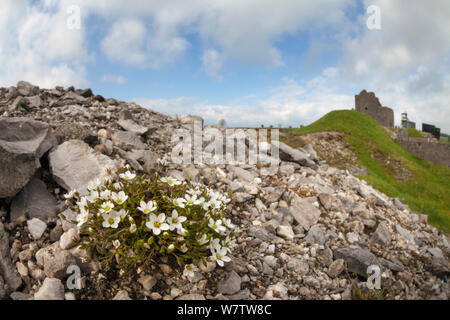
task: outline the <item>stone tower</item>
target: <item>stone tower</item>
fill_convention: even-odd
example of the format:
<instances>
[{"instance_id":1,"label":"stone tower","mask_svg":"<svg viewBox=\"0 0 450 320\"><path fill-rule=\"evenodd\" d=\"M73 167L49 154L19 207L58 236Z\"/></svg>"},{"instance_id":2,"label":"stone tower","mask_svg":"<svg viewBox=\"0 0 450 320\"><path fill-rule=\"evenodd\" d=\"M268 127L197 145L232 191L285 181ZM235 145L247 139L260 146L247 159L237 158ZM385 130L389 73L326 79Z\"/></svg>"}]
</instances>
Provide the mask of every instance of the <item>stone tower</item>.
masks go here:
<instances>
[{"instance_id":1,"label":"stone tower","mask_svg":"<svg viewBox=\"0 0 450 320\"><path fill-rule=\"evenodd\" d=\"M370 116L380 124L387 127L394 127L394 113L392 109L387 107L382 106L378 99L373 92L367 92L366 90L362 90L359 95L355 95L355 109L360 112L367 114Z\"/></svg>"}]
</instances>

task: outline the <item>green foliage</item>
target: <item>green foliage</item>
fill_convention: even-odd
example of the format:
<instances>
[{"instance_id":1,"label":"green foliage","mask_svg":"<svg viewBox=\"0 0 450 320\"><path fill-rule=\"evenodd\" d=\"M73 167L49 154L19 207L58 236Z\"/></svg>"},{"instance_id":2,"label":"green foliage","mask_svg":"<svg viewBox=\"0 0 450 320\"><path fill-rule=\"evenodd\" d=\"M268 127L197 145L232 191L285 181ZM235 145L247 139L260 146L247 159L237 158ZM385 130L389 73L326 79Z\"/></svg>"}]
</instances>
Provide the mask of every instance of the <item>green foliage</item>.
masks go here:
<instances>
[{"instance_id":1,"label":"green foliage","mask_svg":"<svg viewBox=\"0 0 450 320\"><path fill-rule=\"evenodd\" d=\"M338 110L329 113L315 122L303 128L290 130L291 132L299 135L309 133L327 131L337 131L346 133L346 141L355 152L358 158L359 164L367 168L369 175L361 177L375 188L390 196L403 198L405 202L414 211L428 215L430 223L446 232L450 232L450 168L434 164L411 155L393 140L384 128L367 115L353 110ZM405 182L398 178L392 168L387 164L386 158L391 163L398 160L407 171L413 175Z\"/></svg>"},{"instance_id":2,"label":"green foliage","mask_svg":"<svg viewBox=\"0 0 450 320\"><path fill-rule=\"evenodd\" d=\"M413 137L419 137L423 138L424 137L421 131L418 130L413 128L407 128L408 136Z\"/></svg>"},{"instance_id":3,"label":"green foliage","mask_svg":"<svg viewBox=\"0 0 450 320\"><path fill-rule=\"evenodd\" d=\"M170 177L161 179L157 173L151 177L139 176L122 168L117 172L109 172L110 176L106 181L92 181L88 187L89 195L82 197L75 190L67 195L69 206L78 213L77 220L84 249L94 249L104 263L116 262L119 268L127 270L147 265L155 255L173 255L179 264L194 263L207 258L221 266L230 259L227 255L235 245L233 234L234 225L226 217L226 206L230 202L229 198L203 185L180 181ZM194 265L188 264L185 270L185 274L191 275Z\"/></svg>"}]
</instances>

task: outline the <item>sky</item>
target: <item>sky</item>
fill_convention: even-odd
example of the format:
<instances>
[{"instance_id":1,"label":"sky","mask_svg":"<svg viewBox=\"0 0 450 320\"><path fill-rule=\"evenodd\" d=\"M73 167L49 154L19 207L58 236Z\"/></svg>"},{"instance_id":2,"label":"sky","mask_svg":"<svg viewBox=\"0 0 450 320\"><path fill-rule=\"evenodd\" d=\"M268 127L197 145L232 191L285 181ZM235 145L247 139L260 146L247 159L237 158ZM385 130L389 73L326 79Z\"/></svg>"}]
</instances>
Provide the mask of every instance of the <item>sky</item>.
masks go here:
<instances>
[{"instance_id":1,"label":"sky","mask_svg":"<svg viewBox=\"0 0 450 320\"><path fill-rule=\"evenodd\" d=\"M73 0L2 0L0 14L0 87L15 85L20 80L26 80L47 89L59 85L92 88L95 93L129 102L133 101L143 106L168 115L194 114L202 116L207 124L213 124L224 118L228 126L244 126L279 125L296 127L309 124L332 110L354 108L354 95L364 89L375 92L383 106L393 107L397 126L403 111L421 128L422 121L441 127L442 132L450 133L450 0L318 0L312 1L290 0L167 0L163 1Z\"/></svg>"}]
</instances>

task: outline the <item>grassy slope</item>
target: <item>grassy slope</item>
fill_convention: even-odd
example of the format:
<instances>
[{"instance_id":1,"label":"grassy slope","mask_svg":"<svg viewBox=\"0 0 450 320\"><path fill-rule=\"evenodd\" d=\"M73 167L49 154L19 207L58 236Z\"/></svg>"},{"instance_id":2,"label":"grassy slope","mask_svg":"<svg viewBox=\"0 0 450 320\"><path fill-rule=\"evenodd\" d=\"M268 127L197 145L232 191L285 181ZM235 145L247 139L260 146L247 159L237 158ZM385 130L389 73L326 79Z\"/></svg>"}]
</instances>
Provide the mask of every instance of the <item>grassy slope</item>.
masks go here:
<instances>
[{"instance_id":1,"label":"grassy slope","mask_svg":"<svg viewBox=\"0 0 450 320\"><path fill-rule=\"evenodd\" d=\"M423 138L424 137L421 131L418 130L413 128L408 128L407 130L408 132L408 136L413 137L419 137Z\"/></svg>"},{"instance_id":2,"label":"grassy slope","mask_svg":"<svg viewBox=\"0 0 450 320\"><path fill-rule=\"evenodd\" d=\"M379 125L369 116L352 110L340 110L331 112L310 125L299 129L292 129L291 132L298 134L327 131L338 131L347 133L346 138L348 143L357 154L360 164L368 169L369 175L361 177L377 189L390 196L403 198L413 211L429 215L429 222L445 232L450 232L450 168L433 164L410 155L390 137L383 127ZM405 183L397 180L392 172L371 155L379 152L402 162L404 167L414 175Z\"/></svg>"}]
</instances>

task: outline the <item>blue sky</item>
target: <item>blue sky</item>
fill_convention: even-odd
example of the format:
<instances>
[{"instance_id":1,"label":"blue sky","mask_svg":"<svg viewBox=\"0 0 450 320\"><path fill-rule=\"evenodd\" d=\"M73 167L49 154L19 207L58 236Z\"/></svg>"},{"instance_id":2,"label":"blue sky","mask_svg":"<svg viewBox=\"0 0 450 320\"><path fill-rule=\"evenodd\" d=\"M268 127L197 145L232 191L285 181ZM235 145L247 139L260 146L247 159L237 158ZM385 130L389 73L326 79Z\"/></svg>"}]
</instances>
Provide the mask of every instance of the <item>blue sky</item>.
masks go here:
<instances>
[{"instance_id":1,"label":"blue sky","mask_svg":"<svg viewBox=\"0 0 450 320\"><path fill-rule=\"evenodd\" d=\"M95 93L125 101L134 101L146 107L169 115L196 114L204 117L207 123L215 123L224 118L229 125L293 125L308 124L331 110L353 108L355 95L364 89L376 92L382 104L394 108L397 125L400 121L400 113L406 111L412 120L435 124L450 133L450 2L446 0L427 2L416 0L325 0L315 1L283 0L279 1L259 0L234 1L216 0L123 1L115 0L40 0L5 0L0 13L0 86L14 85L19 80L27 80L43 87L63 86L91 87ZM366 23L374 12L366 12L370 5L379 8L380 29L370 30ZM79 28L69 28L67 22L79 22Z\"/></svg>"}]
</instances>

